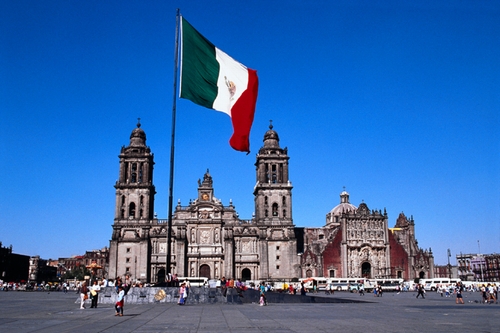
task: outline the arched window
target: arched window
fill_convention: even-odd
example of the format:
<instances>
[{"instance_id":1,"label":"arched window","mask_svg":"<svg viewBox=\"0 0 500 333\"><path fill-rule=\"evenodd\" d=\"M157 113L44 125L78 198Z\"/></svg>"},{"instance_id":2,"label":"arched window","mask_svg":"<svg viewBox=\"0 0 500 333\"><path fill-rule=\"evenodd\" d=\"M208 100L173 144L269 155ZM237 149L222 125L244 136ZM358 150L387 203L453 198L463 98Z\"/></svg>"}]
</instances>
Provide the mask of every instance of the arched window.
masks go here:
<instances>
[{"instance_id":1,"label":"arched window","mask_svg":"<svg viewBox=\"0 0 500 333\"><path fill-rule=\"evenodd\" d=\"M264 204L267 205L268 205L268 198L269 197L265 196Z\"/></svg>"},{"instance_id":2,"label":"arched window","mask_svg":"<svg viewBox=\"0 0 500 333\"><path fill-rule=\"evenodd\" d=\"M286 209L283 209L283 217L285 218L287 214L287 213Z\"/></svg>"},{"instance_id":3,"label":"arched window","mask_svg":"<svg viewBox=\"0 0 500 333\"><path fill-rule=\"evenodd\" d=\"M276 165L272 165L272 169L271 182L273 183L277 183L277 170Z\"/></svg>"},{"instance_id":4,"label":"arched window","mask_svg":"<svg viewBox=\"0 0 500 333\"><path fill-rule=\"evenodd\" d=\"M129 209L129 217L135 218L135 216L136 206L134 202L132 202L131 204L130 202Z\"/></svg>"},{"instance_id":5,"label":"arched window","mask_svg":"<svg viewBox=\"0 0 500 333\"><path fill-rule=\"evenodd\" d=\"M272 208L272 215L274 216L278 216L278 205L277 203L273 203Z\"/></svg>"},{"instance_id":6,"label":"arched window","mask_svg":"<svg viewBox=\"0 0 500 333\"><path fill-rule=\"evenodd\" d=\"M135 163L132 164L131 177L131 181L132 183L136 183L137 181L137 164Z\"/></svg>"},{"instance_id":7,"label":"arched window","mask_svg":"<svg viewBox=\"0 0 500 333\"><path fill-rule=\"evenodd\" d=\"M140 163L139 174L138 182L141 183L142 183L143 179L143 163Z\"/></svg>"}]
</instances>

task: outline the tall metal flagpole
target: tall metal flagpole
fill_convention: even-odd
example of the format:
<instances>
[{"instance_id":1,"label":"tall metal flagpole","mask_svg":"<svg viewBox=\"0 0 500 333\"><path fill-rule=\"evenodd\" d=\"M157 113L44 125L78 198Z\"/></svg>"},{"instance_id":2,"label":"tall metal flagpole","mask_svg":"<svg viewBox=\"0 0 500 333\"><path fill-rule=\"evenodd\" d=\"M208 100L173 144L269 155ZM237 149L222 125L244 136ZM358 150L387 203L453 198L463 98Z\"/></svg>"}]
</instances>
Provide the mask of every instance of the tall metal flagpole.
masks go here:
<instances>
[{"instance_id":1,"label":"tall metal flagpole","mask_svg":"<svg viewBox=\"0 0 500 333\"><path fill-rule=\"evenodd\" d=\"M168 210L167 235L166 264L166 271L167 277L171 272L171 243L172 221L173 199L174 166L175 130L176 119L177 79L178 66L179 46L179 31L180 15L180 11L181 10L177 9L176 20L175 43L174 66L174 74L173 97L172 119L171 142L170 165L169 187Z\"/></svg>"}]
</instances>

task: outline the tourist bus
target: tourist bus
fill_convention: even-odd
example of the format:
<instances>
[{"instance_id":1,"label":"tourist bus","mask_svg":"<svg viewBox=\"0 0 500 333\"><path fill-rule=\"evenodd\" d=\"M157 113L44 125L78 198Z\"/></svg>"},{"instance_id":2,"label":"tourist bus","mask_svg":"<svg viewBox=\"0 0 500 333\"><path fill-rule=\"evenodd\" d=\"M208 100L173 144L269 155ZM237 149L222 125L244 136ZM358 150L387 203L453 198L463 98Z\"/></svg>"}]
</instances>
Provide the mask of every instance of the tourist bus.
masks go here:
<instances>
[{"instance_id":1,"label":"tourist bus","mask_svg":"<svg viewBox=\"0 0 500 333\"><path fill-rule=\"evenodd\" d=\"M178 278L179 284L188 280L191 286L192 287L199 287L208 286L208 278L206 277L180 277Z\"/></svg>"},{"instance_id":2,"label":"tourist bus","mask_svg":"<svg viewBox=\"0 0 500 333\"><path fill-rule=\"evenodd\" d=\"M439 287L445 286L443 287L448 287L451 285L455 285L458 283L456 282L461 282L461 279L457 278L434 278L430 279L423 279L419 282L424 285L424 289L427 291L437 291Z\"/></svg>"}]
</instances>

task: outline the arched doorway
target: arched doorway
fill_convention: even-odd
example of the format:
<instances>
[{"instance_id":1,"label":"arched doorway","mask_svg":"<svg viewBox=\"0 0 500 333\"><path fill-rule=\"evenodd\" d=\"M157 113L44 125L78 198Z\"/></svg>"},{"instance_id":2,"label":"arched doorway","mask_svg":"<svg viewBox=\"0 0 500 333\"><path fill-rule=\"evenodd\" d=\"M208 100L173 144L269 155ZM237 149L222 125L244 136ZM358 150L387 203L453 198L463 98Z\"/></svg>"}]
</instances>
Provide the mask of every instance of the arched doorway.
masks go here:
<instances>
[{"instance_id":1,"label":"arched doorway","mask_svg":"<svg viewBox=\"0 0 500 333\"><path fill-rule=\"evenodd\" d=\"M419 278L421 279L425 278L425 272L421 271L419 274Z\"/></svg>"},{"instance_id":2,"label":"arched doorway","mask_svg":"<svg viewBox=\"0 0 500 333\"><path fill-rule=\"evenodd\" d=\"M251 280L251 273L250 269L246 268L242 270L242 281L244 281Z\"/></svg>"},{"instance_id":3,"label":"arched doorway","mask_svg":"<svg viewBox=\"0 0 500 333\"><path fill-rule=\"evenodd\" d=\"M157 273L157 282L165 282L165 275L166 277L165 269L161 268L163 269L160 269Z\"/></svg>"},{"instance_id":4,"label":"arched doorway","mask_svg":"<svg viewBox=\"0 0 500 333\"><path fill-rule=\"evenodd\" d=\"M306 272L306 277L308 278L313 276L312 271L313 270L308 269Z\"/></svg>"},{"instance_id":5,"label":"arched doorway","mask_svg":"<svg viewBox=\"0 0 500 333\"><path fill-rule=\"evenodd\" d=\"M371 264L368 262L364 262L361 267L362 273L362 277L365 278L371 278Z\"/></svg>"},{"instance_id":6,"label":"arched doorway","mask_svg":"<svg viewBox=\"0 0 500 333\"><path fill-rule=\"evenodd\" d=\"M204 264L200 266L200 272L199 276L201 277L205 277L209 279L211 278L210 273L210 266L206 264Z\"/></svg>"}]
</instances>

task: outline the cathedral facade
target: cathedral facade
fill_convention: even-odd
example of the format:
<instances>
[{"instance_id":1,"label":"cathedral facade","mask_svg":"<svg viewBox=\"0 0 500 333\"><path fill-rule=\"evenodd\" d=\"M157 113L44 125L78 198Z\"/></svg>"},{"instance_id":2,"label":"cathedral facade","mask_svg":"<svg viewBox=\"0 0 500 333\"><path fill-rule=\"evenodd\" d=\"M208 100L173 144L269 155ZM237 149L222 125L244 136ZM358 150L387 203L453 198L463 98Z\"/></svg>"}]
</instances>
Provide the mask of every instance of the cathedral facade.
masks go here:
<instances>
[{"instance_id":1,"label":"cathedral facade","mask_svg":"<svg viewBox=\"0 0 500 333\"><path fill-rule=\"evenodd\" d=\"M362 203L357 207L349 203L349 193L341 192L341 202L326 215L326 225L320 228L301 228L294 225L292 215L292 185L289 178L289 158L287 148L280 148L278 135L271 125L264 137L263 144L256 157L256 184L254 188L254 216L249 220L240 219L232 203L226 206L215 196L212 178L208 170L199 181L196 196L186 207L178 203L173 213L171 240L171 272L183 277L196 277L201 276L210 278L231 277L246 280L288 280L310 276L379 278L400 277L408 280L417 277L433 277L433 261L432 252L419 249L415 238L414 221L400 213L394 228L388 228L388 217L386 212L369 210L366 204ZM134 279L153 283L163 281L166 275L167 233L167 220L157 218L154 214L154 196L156 192L153 183L154 156L146 143L146 135L139 125L131 133L129 146L121 148L119 177L115 185L116 193L115 216L110 244L109 265L109 278L130 274Z\"/></svg>"}]
</instances>

